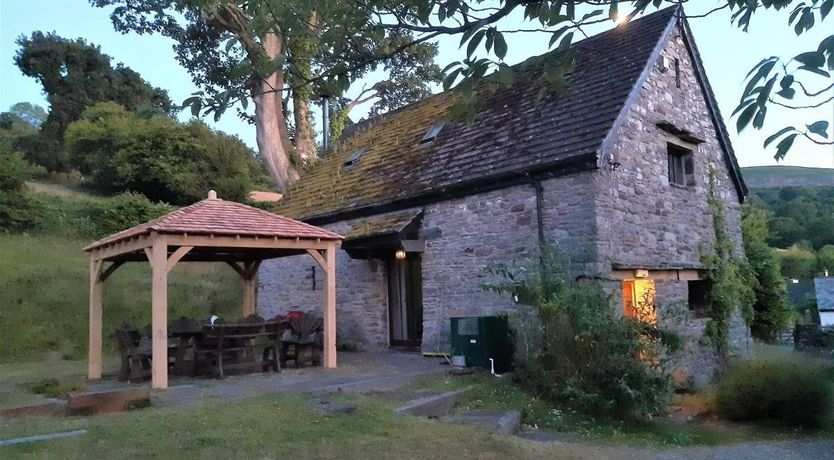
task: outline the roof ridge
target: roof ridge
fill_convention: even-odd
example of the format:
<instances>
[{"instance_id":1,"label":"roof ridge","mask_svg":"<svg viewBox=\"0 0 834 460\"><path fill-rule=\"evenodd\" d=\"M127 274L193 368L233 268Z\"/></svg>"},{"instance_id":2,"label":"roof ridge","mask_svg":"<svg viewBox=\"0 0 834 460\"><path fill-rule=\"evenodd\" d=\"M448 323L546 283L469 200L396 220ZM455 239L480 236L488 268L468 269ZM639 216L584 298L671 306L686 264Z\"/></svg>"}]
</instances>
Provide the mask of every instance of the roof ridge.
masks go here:
<instances>
[{"instance_id":1,"label":"roof ridge","mask_svg":"<svg viewBox=\"0 0 834 460\"><path fill-rule=\"evenodd\" d=\"M218 200L245 209L256 211L271 218L276 218L281 219L310 228L329 233L335 236L341 236L336 233L307 223L302 221L279 214L260 209L256 207L233 201Z\"/></svg>"}]
</instances>

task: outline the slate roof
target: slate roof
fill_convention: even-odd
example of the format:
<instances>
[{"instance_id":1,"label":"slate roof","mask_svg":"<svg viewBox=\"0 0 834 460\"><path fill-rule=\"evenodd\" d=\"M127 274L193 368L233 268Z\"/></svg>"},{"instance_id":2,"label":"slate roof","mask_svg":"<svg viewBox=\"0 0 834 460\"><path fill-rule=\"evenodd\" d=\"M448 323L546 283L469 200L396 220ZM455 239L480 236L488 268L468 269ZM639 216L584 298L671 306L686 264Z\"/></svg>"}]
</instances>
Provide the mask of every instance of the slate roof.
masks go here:
<instances>
[{"instance_id":1,"label":"slate roof","mask_svg":"<svg viewBox=\"0 0 834 460\"><path fill-rule=\"evenodd\" d=\"M163 234L230 235L307 239L342 240L341 235L289 218L239 203L215 198L209 198L189 206L183 207L161 217L125 230L99 240L84 248L84 251L89 251L98 247L139 236L149 235L152 231Z\"/></svg>"},{"instance_id":2,"label":"slate roof","mask_svg":"<svg viewBox=\"0 0 834 460\"><path fill-rule=\"evenodd\" d=\"M635 89L653 54L663 46L661 42L674 27L677 8L671 7L578 42L569 48L574 64L566 77L567 89L545 83L541 69L554 59L554 52L535 57L515 66L515 78L512 87L482 92L477 99L475 121L451 121L450 111L459 96L452 92L438 94L377 118L358 124L337 144L329 155L309 169L274 208L276 212L317 223L323 223L420 205L423 198L456 191L470 191L485 184L563 168L589 169L597 167L597 155ZM430 126L445 119L446 124L435 141L425 145L418 144ZM344 162L359 148L368 149L353 167L345 168Z\"/></svg>"},{"instance_id":3,"label":"slate roof","mask_svg":"<svg viewBox=\"0 0 834 460\"><path fill-rule=\"evenodd\" d=\"M819 277L814 279L817 302L817 307L819 311L834 311L834 277Z\"/></svg>"}]
</instances>

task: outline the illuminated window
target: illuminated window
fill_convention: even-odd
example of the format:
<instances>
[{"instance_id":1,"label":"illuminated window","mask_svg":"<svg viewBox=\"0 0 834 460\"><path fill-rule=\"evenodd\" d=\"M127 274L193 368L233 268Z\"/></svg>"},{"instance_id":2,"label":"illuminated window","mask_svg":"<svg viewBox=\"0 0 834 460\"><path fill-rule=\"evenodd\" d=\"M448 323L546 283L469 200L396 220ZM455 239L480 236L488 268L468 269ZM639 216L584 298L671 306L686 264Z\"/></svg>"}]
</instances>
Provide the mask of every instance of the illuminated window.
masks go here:
<instances>
[{"instance_id":1,"label":"illuminated window","mask_svg":"<svg viewBox=\"0 0 834 460\"><path fill-rule=\"evenodd\" d=\"M638 319L640 321L654 324L656 322L655 301L655 285L654 280L646 279L637 279L623 281L623 289L622 294L623 300L624 316Z\"/></svg>"}]
</instances>

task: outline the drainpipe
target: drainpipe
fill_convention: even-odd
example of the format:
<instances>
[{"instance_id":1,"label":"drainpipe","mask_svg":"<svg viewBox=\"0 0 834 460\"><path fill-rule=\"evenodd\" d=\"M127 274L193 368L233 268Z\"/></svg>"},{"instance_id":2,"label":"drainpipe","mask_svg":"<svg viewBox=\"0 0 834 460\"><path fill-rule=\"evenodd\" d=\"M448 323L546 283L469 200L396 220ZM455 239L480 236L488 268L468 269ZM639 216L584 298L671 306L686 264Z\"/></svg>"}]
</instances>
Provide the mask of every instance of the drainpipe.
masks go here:
<instances>
[{"instance_id":1,"label":"drainpipe","mask_svg":"<svg viewBox=\"0 0 834 460\"><path fill-rule=\"evenodd\" d=\"M330 139L330 127L329 100L329 96L322 96L322 112L323 140L323 149L325 152L329 149Z\"/></svg>"},{"instance_id":2,"label":"drainpipe","mask_svg":"<svg viewBox=\"0 0 834 460\"><path fill-rule=\"evenodd\" d=\"M543 216L543 187L540 180L530 177L529 182L535 190L536 198L536 213L537 221L538 239L540 247L543 247L545 243L545 236Z\"/></svg>"},{"instance_id":3,"label":"drainpipe","mask_svg":"<svg viewBox=\"0 0 834 460\"><path fill-rule=\"evenodd\" d=\"M543 187L539 179L528 176L530 185L534 188L536 196L536 212L538 236L539 254L539 259L541 270L541 275L543 281L548 279L547 267L544 253L546 245L546 241L544 228L543 207ZM548 294L549 286L543 284L542 287L546 295Z\"/></svg>"}]
</instances>

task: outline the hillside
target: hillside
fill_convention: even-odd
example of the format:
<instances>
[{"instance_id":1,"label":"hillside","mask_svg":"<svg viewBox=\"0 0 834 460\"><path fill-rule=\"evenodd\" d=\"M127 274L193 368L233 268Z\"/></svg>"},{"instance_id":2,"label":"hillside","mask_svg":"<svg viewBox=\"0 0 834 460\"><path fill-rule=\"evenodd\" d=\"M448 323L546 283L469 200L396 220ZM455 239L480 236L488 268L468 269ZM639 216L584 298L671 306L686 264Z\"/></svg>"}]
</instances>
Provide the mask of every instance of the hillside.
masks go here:
<instances>
[{"instance_id":1,"label":"hillside","mask_svg":"<svg viewBox=\"0 0 834 460\"><path fill-rule=\"evenodd\" d=\"M92 226L89 211L94 204L106 202L108 198L90 195L73 188L47 183L30 183L29 187L35 197L43 206L38 227L26 234L0 234L0 294L0 337L4 338L0 351L0 363L17 361L38 360L50 353L68 359L82 359L86 355L88 298L89 289L87 256L80 250L95 238L85 234ZM228 267L221 263L179 264L172 272L169 279L169 318L174 319L182 315L201 320L215 313L226 318L236 318L240 311L242 286L239 277ZM115 354L115 343L109 336L117 326L126 323L138 328L150 323L151 282L150 267L145 263L126 264L114 273L104 290L104 317L105 351L110 355Z\"/></svg>"},{"instance_id":2,"label":"hillside","mask_svg":"<svg viewBox=\"0 0 834 460\"><path fill-rule=\"evenodd\" d=\"M743 177L749 188L769 188L795 186L798 187L834 187L834 169L775 165L777 166L767 166L745 167L741 168Z\"/></svg>"}]
</instances>

